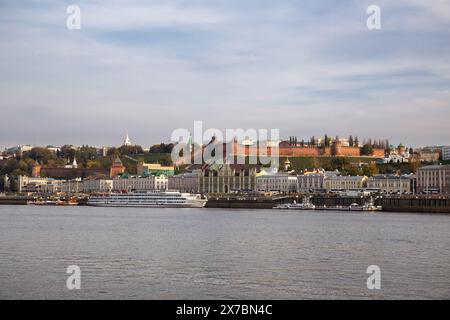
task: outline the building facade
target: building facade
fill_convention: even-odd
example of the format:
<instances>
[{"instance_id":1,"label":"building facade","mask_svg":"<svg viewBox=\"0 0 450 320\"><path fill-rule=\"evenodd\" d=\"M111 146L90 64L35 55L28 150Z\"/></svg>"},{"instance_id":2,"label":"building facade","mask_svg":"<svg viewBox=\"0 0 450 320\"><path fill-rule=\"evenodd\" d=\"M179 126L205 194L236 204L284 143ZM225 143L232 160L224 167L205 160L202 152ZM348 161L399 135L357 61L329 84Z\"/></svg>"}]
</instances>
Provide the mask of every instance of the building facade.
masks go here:
<instances>
[{"instance_id":1,"label":"building facade","mask_svg":"<svg viewBox=\"0 0 450 320\"><path fill-rule=\"evenodd\" d=\"M260 192L267 192L286 193L284 194L292 193L296 193L298 189L298 183L297 176L286 173L270 172L263 171L257 175L256 180L256 190Z\"/></svg>"},{"instance_id":2,"label":"building facade","mask_svg":"<svg viewBox=\"0 0 450 320\"><path fill-rule=\"evenodd\" d=\"M17 179L18 192L26 192L49 193L53 193L55 188L54 187L55 180L51 178L31 177L19 175Z\"/></svg>"},{"instance_id":3,"label":"building facade","mask_svg":"<svg viewBox=\"0 0 450 320\"><path fill-rule=\"evenodd\" d=\"M54 193L74 194L83 193L83 183L81 179L77 178L78 179L70 180L55 180L54 185Z\"/></svg>"},{"instance_id":4,"label":"building facade","mask_svg":"<svg viewBox=\"0 0 450 320\"><path fill-rule=\"evenodd\" d=\"M324 182L327 177L337 176L339 173L339 171L332 171L316 170L311 171L306 171L301 174L297 176L298 182L298 191L302 193L317 192L321 192L325 190Z\"/></svg>"},{"instance_id":5,"label":"building facade","mask_svg":"<svg viewBox=\"0 0 450 320\"><path fill-rule=\"evenodd\" d=\"M328 191L345 191L362 189L366 187L367 183L368 177L364 176L331 176L324 179L324 188Z\"/></svg>"},{"instance_id":6,"label":"building facade","mask_svg":"<svg viewBox=\"0 0 450 320\"><path fill-rule=\"evenodd\" d=\"M138 176L151 175L165 175L167 176L174 175L174 167L172 166L162 166L161 164L155 163L146 163L142 161L139 161L137 165L137 174Z\"/></svg>"},{"instance_id":7,"label":"building facade","mask_svg":"<svg viewBox=\"0 0 450 320\"><path fill-rule=\"evenodd\" d=\"M409 193L413 192L412 187L413 175L376 175L369 178L367 182L367 188L372 189L378 189L382 193L388 193L386 194L393 193L398 194Z\"/></svg>"},{"instance_id":8,"label":"building facade","mask_svg":"<svg viewBox=\"0 0 450 320\"><path fill-rule=\"evenodd\" d=\"M417 171L417 192L426 192L428 193L433 192L437 193L450 194L450 165L433 165L421 167Z\"/></svg>"},{"instance_id":9,"label":"building facade","mask_svg":"<svg viewBox=\"0 0 450 320\"><path fill-rule=\"evenodd\" d=\"M113 188L113 180L109 179L86 179L82 181L82 189L81 191L85 193L102 192L110 192Z\"/></svg>"},{"instance_id":10,"label":"building facade","mask_svg":"<svg viewBox=\"0 0 450 320\"><path fill-rule=\"evenodd\" d=\"M442 160L446 161L450 160L450 146L443 146L442 149Z\"/></svg>"},{"instance_id":11,"label":"building facade","mask_svg":"<svg viewBox=\"0 0 450 320\"><path fill-rule=\"evenodd\" d=\"M137 176L130 176L116 177L112 180L113 184L112 189L118 191L122 191L127 190L125 191L142 190L163 190L168 189L168 177L164 175L155 176L152 175L143 177Z\"/></svg>"},{"instance_id":12,"label":"building facade","mask_svg":"<svg viewBox=\"0 0 450 320\"><path fill-rule=\"evenodd\" d=\"M177 190L181 192L196 193L200 193L200 182L201 170L192 170L194 171L171 176L168 177L168 189L173 190Z\"/></svg>"},{"instance_id":13,"label":"building facade","mask_svg":"<svg viewBox=\"0 0 450 320\"><path fill-rule=\"evenodd\" d=\"M202 170L200 177L200 193L221 193L244 192L252 192L256 191L256 168L250 168L243 165L217 164L213 164Z\"/></svg>"}]
</instances>

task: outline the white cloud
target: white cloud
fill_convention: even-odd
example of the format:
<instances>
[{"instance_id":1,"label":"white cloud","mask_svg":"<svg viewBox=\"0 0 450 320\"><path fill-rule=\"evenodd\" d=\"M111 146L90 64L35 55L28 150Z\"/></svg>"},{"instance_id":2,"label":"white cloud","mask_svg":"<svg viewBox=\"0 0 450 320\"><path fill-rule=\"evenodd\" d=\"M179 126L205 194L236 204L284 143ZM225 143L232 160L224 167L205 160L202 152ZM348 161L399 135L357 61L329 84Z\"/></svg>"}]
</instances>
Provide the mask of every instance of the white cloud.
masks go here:
<instances>
[{"instance_id":1,"label":"white cloud","mask_svg":"<svg viewBox=\"0 0 450 320\"><path fill-rule=\"evenodd\" d=\"M438 45L449 37L449 31L439 29L440 20L430 21L429 17L439 7L427 8L422 23L433 26L425 34L410 32L406 29L387 28L380 33L370 33L365 27L364 3L336 8L311 2L303 2L298 4L274 1L262 7L253 2L200 2L164 1L148 2L133 1L125 5L117 1L82 3L82 28L79 32L65 29L65 7L58 2L48 1L45 5L28 7L11 2L0 15L0 110L7 121L1 130L9 132L0 136L1 145L27 142L31 139L44 144L75 143L111 144L120 141L123 132L128 128L136 141L145 145L169 138L172 128L192 126L193 120L203 120L211 127L280 127L283 135L356 134L360 136L380 136L410 144L433 143L450 135L450 128L445 125L450 117L449 92L444 89L450 82L449 45ZM396 20L389 12L399 14L398 21L408 15L411 5L399 3L388 8L387 22ZM24 124L20 131L16 130L16 123ZM420 126L427 128L423 132L416 129Z\"/></svg>"}]
</instances>

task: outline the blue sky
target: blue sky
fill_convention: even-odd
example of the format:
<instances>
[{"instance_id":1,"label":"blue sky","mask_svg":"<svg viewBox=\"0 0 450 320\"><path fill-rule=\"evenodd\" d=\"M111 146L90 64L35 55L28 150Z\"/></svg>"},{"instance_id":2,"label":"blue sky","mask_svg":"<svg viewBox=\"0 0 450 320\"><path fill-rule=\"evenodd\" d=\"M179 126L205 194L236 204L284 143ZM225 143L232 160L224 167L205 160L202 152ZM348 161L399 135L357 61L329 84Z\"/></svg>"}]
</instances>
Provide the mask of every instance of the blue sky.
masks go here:
<instances>
[{"instance_id":1,"label":"blue sky","mask_svg":"<svg viewBox=\"0 0 450 320\"><path fill-rule=\"evenodd\" d=\"M0 146L20 144L64 144L118 145L128 128L133 141L145 146L168 139L175 128L192 128L194 120L203 120L205 128L279 128L282 136L296 135L300 138L325 134L345 136L352 134L364 138L388 138L393 142L416 146L430 144L450 144L450 0L421 1L417 0L299 1L289 0L90 1L18 1L0 0ZM381 8L382 30L369 31L366 26L366 8L373 3ZM66 7L72 3L81 7L81 30L66 29Z\"/></svg>"}]
</instances>

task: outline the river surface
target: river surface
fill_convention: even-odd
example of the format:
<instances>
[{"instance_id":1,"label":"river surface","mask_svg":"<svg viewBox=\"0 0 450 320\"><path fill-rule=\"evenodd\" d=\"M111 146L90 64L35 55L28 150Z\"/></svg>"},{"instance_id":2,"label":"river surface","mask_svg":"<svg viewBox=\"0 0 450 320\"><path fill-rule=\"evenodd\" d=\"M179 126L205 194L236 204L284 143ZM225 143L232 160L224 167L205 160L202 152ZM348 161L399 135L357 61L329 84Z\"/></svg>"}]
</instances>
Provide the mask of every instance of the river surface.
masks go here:
<instances>
[{"instance_id":1,"label":"river surface","mask_svg":"<svg viewBox=\"0 0 450 320\"><path fill-rule=\"evenodd\" d=\"M10 206L0 206L0 299L450 299L450 215L393 213L366 214L362 213L261 210L190 209L116 208ZM381 290L368 290L366 269L371 265L379 266L381 273ZM81 271L81 290L68 290L66 284L68 277L67 266L77 265Z\"/></svg>"}]
</instances>

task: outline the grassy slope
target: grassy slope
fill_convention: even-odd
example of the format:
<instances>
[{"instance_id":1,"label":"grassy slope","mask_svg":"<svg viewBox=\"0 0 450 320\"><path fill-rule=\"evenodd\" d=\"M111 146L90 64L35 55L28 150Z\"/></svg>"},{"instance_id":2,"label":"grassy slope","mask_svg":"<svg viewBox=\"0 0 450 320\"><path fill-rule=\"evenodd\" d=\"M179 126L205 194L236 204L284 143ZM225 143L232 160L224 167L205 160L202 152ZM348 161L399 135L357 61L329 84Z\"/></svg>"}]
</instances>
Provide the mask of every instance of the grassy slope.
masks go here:
<instances>
[{"instance_id":1,"label":"grassy slope","mask_svg":"<svg viewBox=\"0 0 450 320\"><path fill-rule=\"evenodd\" d=\"M306 157L289 157L289 161L291 162L291 166L294 170L298 170L327 167L331 166L332 160L335 158L331 157L318 157L308 156ZM369 157L348 157L349 162L353 163L357 163L361 162L368 163L375 161L375 158ZM283 164L286 159L284 156L280 160L280 165L283 166Z\"/></svg>"}]
</instances>

